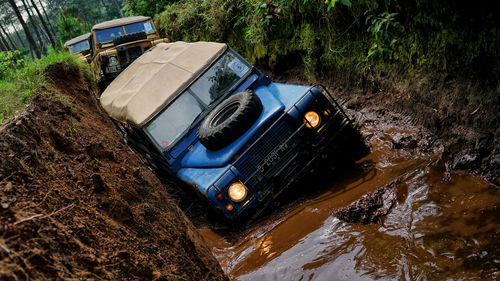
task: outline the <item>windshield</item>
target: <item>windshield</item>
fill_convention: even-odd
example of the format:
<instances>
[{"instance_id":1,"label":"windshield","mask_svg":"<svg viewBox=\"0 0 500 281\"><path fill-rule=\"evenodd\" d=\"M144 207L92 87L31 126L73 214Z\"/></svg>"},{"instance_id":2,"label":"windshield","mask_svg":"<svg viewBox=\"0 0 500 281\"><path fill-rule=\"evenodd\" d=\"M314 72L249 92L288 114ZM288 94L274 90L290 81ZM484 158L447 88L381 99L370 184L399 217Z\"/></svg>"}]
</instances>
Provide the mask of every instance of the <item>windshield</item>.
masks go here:
<instances>
[{"instance_id":1,"label":"windshield","mask_svg":"<svg viewBox=\"0 0 500 281\"><path fill-rule=\"evenodd\" d=\"M118 27L116 27L108 29L102 30L98 30L96 33L97 42L100 43L109 42L113 40L113 38L124 35L124 31L122 26Z\"/></svg>"},{"instance_id":2,"label":"windshield","mask_svg":"<svg viewBox=\"0 0 500 281\"><path fill-rule=\"evenodd\" d=\"M135 23L127 25L111 28L103 30L96 31L97 42L100 43L109 42L113 40L113 38L127 34L139 32L154 33L155 31L151 22L148 21L144 22Z\"/></svg>"},{"instance_id":3,"label":"windshield","mask_svg":"<svg viewBox=\"0 0 500 281\"><path fill-rule=\"evenodd\" d=\"M214 65L197 80L189 89L191 91L199 97L205 104L209 105L211 104L225 93L250 70L250 67L242 60L237 57L233 51L228 51L225 55L220 58Z\"/></svg>"},{"instance_id":4,"label":"windshield","mask_svg":"<svg viewBox=\"0 0 500 281\"><path fill-rule=\"evenodd\" d=\"M70 49L72 53L76 54L86 50L90 49L89 42L87 41L83 41L69 46Z\"/></svg>"},{"instance_id":5,"label":"windshield","mask_svg":"<svg viewBox=\"0 0 500 281\"><path fill-rule=\"evenodd\" d=\"M191 128L197 117L209 112L214 105L216 100L226 94L242 80L251 69L248 63L238 57L233 51L229 50L199 78L196 82L150 122L146 129L149 134L158 147L164 150L176 144L181 137Z\"/></svg>"},{"instance_id":6,"label":"windshield","mask_svg":"<svg viewBox=\"0 0 500 281\"><path fill-rule=\"evenodd\" d=\"M139 32L154 33L155 31L150 21L146 21L148 22L133 23L135 24L126 25L124 26L126 34L134 33Z\"/></svg>"}]
</instances>

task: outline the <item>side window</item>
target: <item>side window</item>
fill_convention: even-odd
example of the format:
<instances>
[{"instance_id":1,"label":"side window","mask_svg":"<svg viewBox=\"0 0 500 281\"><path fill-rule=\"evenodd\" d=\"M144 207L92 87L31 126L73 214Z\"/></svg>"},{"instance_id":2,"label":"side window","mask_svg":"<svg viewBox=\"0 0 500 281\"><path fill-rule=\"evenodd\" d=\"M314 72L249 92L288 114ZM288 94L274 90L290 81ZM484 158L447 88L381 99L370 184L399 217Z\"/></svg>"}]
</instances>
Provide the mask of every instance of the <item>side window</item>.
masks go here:
<instances>
[{"instance_id":1,"label":"side window","mask_svg":"<svg viewBox=\"0 0 500 281\"><path fill-rule=\"evenodd\" d=\"M186 132L199 115L203 112L204 109L198 100L193 95L188 92L181 95L160 113L147 125L146 130L158 147L164 150L173 146Z\"/></svg>"},{"instance_id":2,"label":"side window","mask_svg":"<svg viewBox=\"0 0 500 281\"><path fill-rule=\"evenodd\" d=\"M150 142L148 137L139 129L133 126L128 126L124 127L127 132L127 139L132 141L134 145L148 153L157 157L162 157L159 153L155 146Z\"/></svg>"},{"instance_id":3,"label":"side window","mask_svg":"<svg viewBox=\"0 0 500 281\"><path fill-rule=\"evenodd\" d=\"M134 24L125 25L124 27L127 34L139 32L146 32L147 34L152 33L156 32L155 31L150 21L145 21L147 22L132 23Z\"/></svg>"}]
</instances>

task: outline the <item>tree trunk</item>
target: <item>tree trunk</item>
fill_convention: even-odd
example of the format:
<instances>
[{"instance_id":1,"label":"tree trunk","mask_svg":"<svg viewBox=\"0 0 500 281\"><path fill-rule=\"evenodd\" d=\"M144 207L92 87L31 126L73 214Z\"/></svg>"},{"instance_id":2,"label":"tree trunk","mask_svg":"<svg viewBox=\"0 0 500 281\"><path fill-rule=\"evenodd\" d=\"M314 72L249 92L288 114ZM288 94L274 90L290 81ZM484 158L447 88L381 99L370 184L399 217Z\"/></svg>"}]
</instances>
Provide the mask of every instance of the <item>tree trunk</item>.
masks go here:
<instances>
[{"instance_id":1,"label":"tree trunk","mask_svg":"<svg viewBox=\"0 0 500 281\"><path fill-rule=\"evenodd\" d=\"M0 39L5 47L7 49L5 50L12 51L12 49L8 43L5 39L4 35L3 37L3 32L0 31Z\"/></svg>"},{"instance_id":2,"label":"tree trunk","mask_svg":"<svg viewBox=\"0 0 500 281\"><path fill-rule=\"evenodd\" d=\"M36 58L35 57L33 53L33 49L30 45L30 54L32 59Z\"/></svg>"},{"instance_id":3,"label":"tree trunk","mask_svg":"<svg viewBox=\"0 0 500 281\"><path fill-rule=\"evenodd\" d=\"M41 56L40 50L37 47L33 38L30 33L28 28L15 2L15 0L8 0L14 11L25 32L26 36L27 39L30 45L33 49L36 54L37 58L40 58Z\"/></svg>"},{"instance_id":4,"label":"tree trunk","mask_svg":"<svg viewBox=\"0 0 500 281\"><path fill-rule=\"evenodd\" d=\"M8 32L7 32L2 24L0 24L0 28L7 38L7 39L11 45L13 50L16 49L17 49L17 47L14 43Z\"/></svg>"},{"instance_id":5,"label":"tree trunk","mask_svg":"<svg viewBox=\"0 0 500 281\"><path fill-rule=\"evenodd\" d=\"M43 51L43 48L44 44L43 39L37 27L29 9L25 1L26 0L22 0L22 2L27 13L29 18L29 20L35 33L42 48Z\"/></svg>"},{"instance_id":6,"label":"tree trunk","mask_svg":"<svg viewBox=\"0 0 500 281\"><path fill-rule=\"evenodd\" d=\"M42 2L40 1L42 0L39 0L39 3L42 8L42 10L44 14L47 21L47 23L49 26L51 30L53 35L55 35L55 30L52 25L49 18L44 6Z\"/></svg>"},{"instance_id":7,"label":"tree trunk","mask_svg":"<svg viewBox=\"0 0 500 281\"><path fill-rule=\"evenodd\" d=\"M117 4L119 3L115 0L111 0L119 12L120 16L123 17L123 14L119 5Z\"/></svg>"},{"instance_id":8,"label":"tree trunk","mask_svg":"<svg viewBox=\"0 0 500 281\"><path fill-rule=\"evenodd\" d=\"M41 7L42 11L49 26L52 27L52 25L50 19L43 3L41 0L38 0L38 2Z\"/></svg>"},{"instance_id":9,"label":"tree trunk","mask_svg":"<svg viewBox=\"0 0 500 281\"><path fill-rule=\"evenodd\" d=\"M1 52L6 51L8 50L6 49L0 39L0 51L3 51Z\"/></svg>"},{"instance_id":10,"label":"tree trunk","mask_svg":"<svg viewBox=\"0 0 500 281\"><path fill-rule=\"evenodd\" d=\"M15 32L16 36L17 36L18 40L23 48L26 48L26 46L24 42L19 34L19 33L12 21L11 20L10 24Z\"/></svg>"},{"instance_id":11,"label":"tree trunk","mask_svg":"<svg viewBox=\"0 0 500 281\"><path fill-rule=\"evenodd\" d=\"M39 10L35 4L34 0L31 0L31 2L38 16L39 17L43 27L46 32L48 37L49 37L50 42L53 48L55 48L55 43L52 35L48 27Z\"/></svg>"}]
</instances>

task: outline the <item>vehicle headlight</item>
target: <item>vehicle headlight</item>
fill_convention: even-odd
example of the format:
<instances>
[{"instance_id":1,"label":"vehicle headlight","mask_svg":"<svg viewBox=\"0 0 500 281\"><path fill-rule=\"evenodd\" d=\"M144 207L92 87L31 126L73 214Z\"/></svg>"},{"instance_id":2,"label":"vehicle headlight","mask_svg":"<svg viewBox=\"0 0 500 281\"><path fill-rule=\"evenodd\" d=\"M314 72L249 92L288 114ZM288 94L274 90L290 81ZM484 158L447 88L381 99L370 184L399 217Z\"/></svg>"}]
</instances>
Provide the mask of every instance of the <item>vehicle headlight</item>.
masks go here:
<instances>
[{"instance_id":1,"label":"vehicle headlight","mask_svg":"<svg viewBox=\"0 0 500 281\"><path fill-rule=\"evenodd\" d=\"M118 64L118 61L116 57L114 56L110 56L108 61L108 65L111 66L113 66Z\"/></svg>"},{"instance_id":2,"label":"vehicle headlight","mask_svg":"<svg viewBox=\"0 0 500 281\"><path fill-rule=\"evenodd\" d=\"M318 113L317 113L313 111L309 111L304 115L305 121L306 126L309 128L316 128L320 125L321 121L321 118Z\"/></svg>"},{"instance_id":3,"label":"vehicle headlight","mask_svg":"<svg viewBox=\"0 0 500 281\"><path fill-rule=\"evenodd\" d=\"M233 202L240 202L246 198L248 191L244 184L240 182L235 182L230 186L228 190L228 194L230 198Z\"/></svg>"}]
</instances>

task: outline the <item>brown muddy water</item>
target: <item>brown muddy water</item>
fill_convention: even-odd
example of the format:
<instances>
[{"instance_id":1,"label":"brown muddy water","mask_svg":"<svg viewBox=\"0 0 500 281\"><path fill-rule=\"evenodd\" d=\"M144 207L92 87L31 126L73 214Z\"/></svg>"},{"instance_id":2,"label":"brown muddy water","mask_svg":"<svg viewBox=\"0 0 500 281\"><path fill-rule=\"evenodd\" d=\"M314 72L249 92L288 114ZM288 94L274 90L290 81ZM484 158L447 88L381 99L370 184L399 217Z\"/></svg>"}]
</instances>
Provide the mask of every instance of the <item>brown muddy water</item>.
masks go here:
<instances>
[{"instance_id":1,"label":"brown muddy water","mask_svg":"<svg viewBox=\"0 0 500 281\"><path fill-rule=\"evenodd\" d=\"M445 280L500 280L500 190L483 179L460 171L447 172L441 149L424 152L420 149L396 149L401 140L416 134L416 129L409 126L396 126L365 123L363 132L372 146L371 153L357 162L358 169L354 169L327 182L321 193L285 208L240 231L223 231L204 227L199 230L226 273L233 280ZM332 215L335 210L350 204L368 192L381 187L399 178L402 182L397 187L397 203L390 213L379 224L363 225L342 222ZM310 189L315 186L303 186Z\"/></svg>"}]
</instances>

